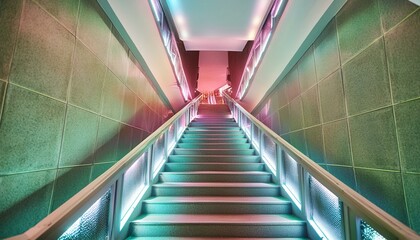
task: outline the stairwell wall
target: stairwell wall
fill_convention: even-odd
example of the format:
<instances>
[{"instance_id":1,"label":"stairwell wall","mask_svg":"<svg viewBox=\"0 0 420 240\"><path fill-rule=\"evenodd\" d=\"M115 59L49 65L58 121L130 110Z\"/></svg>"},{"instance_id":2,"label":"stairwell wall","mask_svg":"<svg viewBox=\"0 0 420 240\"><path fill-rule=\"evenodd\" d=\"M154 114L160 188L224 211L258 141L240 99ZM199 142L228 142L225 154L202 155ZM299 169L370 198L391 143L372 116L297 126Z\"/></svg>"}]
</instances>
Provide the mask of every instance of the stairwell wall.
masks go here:
<instances>
[{"instance_id":1,"label":"stairwell wall","mask_svg":"<svg viewBox=\"0 0 420 240\"><path fill-rule=\"evenodd\" d=\"M163 103L143 73L141 67L95 0L1 0L0 5L0 239L21 233L39 221L105 171L162 124L172 113Z\"/></svg>"},{"instance_id":2,"label":"stairwell wall","mask_svg":"<svg viewBox=\"0 0 420 240\"><path fill-rule=\"evenodd\" d=\"M420 182L420 67L420 11L418 6L406 0L349 0L323 31L318 38L294 67L266 97L254 112L256 117L301 151L338 178L389 213L418 232L420 232L420 192L417 187Z\"/></svg>"}]
</instances>

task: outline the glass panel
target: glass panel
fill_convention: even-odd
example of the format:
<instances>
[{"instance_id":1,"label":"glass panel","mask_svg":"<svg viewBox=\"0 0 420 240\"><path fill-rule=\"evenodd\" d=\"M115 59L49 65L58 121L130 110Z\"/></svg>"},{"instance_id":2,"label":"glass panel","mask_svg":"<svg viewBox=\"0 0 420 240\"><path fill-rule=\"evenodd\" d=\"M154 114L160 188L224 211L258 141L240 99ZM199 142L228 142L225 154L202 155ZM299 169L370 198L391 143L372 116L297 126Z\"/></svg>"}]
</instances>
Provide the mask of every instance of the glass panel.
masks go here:
<instances>
[{"instance_id":1,"label":"glass panel","mask_svg":"<svg viewBox=\"0 0 420 240\"><path fill-rule=\"evenodd\" d=\"M242 129L243 129L249 139L251 136L251 122L247 117L246 119L245 117L244 121L243 125L244 124Z\"/></svg>"},{"instance_id":2,"label":"glass panel","mask_svg":"<svg viewBox=\"0 0 420 240\"><path fill-rule=\"evenodd\" d=\"M169 149L168 149L169 151L172 150L175 145L177 140L175 138L175 128L173 123L168 129L167 133L168 135L168 141Z\"/></svg>"},{"instance_id":3,"label":"glass panel","mask_svg":"<svg viewBox=\"0 0 420 240\"><path fill-rule=\"evenodd\" d=\"M259 128L254 125L253 129L252 142L257 150L260 151L260 145L259 147L260 141L259 142L260 137L260 132Z\"/></svg>"},{"instance_id":4,"label":"glass panel","mask_svg":"<svg viewBox=\"0 0 420 240\"><path fill-rule=\"evenodd\" d=\"M262 154L263 159L265 160L267 164L271 169L272 170L274 175L276 175L276 169L277 171L276 164L276 145L274 141L269 137L264 134L263 135Z\"/></svg>"},{"instance_id":5,"label":"glass panel","mask_svg":"<svg viewBox=\"0 0 420 240\"><path fill-rule=\"evenodd\" d=\"M123 219L133 204L139 196L147 183L147 165L146 154L144 153L139 159L135 161L129 169L124 173L123 180L122 196L121 215L121 219Z\"/></svg>"},{"instance_id":6,"label":"glass panel","mask_svg":"<svg viewBox=\"0 0 420 240\"><path fill-rule=\"evenodd\" d=\"M152 164L153 168L153 178L157 174L165 159L164 139L164 135L163 133L155 143L154 143Z\"/></svg>"},{"instance_id":7,"label":"glass panel","mask_svg":"<svg viewBox=\"0 0 420 240\"><path fill-rule=\"evenodd\" d=\"M284 183L287 188L295 198L298 202L299 203L301 202L300 187L299 180L298 165L297 163L289 154L285 153L284 164L284 170L285 174L284 175Z\"/></svg>"},{"instance_id":8,"label":"glass panel","mask_svg":"<svg viewBox=\"0 0 420 240\"><path fill-rule=\"evenodd\" d=\"M328 239L344 239L343 227L342 210L342 206L339 201L338 197L337 197L314 178L311 175L309 178L309 185L311 208L311 215L312 219Z\"/></svg>"},{"instance_id":9,"label":"glass panel","mask_svg":"<svg viewBox=\"0 0 420 240\"><path fill-rule=\"evenodd\" d=\"M108 190L105 194L92 205L77 221L73 223L71 227L64 232L58 239L61 240L70 240L100 239L108 239L109 227L108 225L110 208L111 190Z\"/></svg>"},{"instance_id":10,"label":"glass panel","mask_svg":"<svg viewBox=\"0 0 420 240\"><path fill-rule=\"evenodd\" d=\"M385 238L378 232L367 223L365 221L361 220L360 227L361 240L386 240L386 238Z\"/></svg>"}]
</instances>

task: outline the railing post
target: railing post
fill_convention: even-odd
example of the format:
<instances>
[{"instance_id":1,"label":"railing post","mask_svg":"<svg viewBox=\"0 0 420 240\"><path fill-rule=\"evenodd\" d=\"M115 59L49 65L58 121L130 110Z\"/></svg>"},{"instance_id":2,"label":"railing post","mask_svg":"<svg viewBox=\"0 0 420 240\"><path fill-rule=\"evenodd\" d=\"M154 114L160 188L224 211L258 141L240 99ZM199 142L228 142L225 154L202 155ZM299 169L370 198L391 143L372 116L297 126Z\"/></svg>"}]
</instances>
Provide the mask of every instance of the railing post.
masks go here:
<instances>
[{"instance_id":1,"label":"railing post","mask_svg":"<svg viewBox=\"0 0 420 240\"><path fill-rule=\"evenodd\" d=\"M153 181L153 158L154 144L152 144L150 148L147 152L147 163L148 167L147 174L147 185L151 185Z\"/></svg>"},{"instance_id":2,"label":"railing post","mask_svg":"<svg viewBox=\"0 0 420 240\"><path fill-rule=\"evenodd\" d=\"M343 219L344 233L345 239L351 239L360 240L360 229L358 221L356 215L351 211L350 207L345 204L341 201L343 212Z\"/></svg>"},{"instance_id":3,"label":"railing post","mask_svg":"<svg viewBox=\"0 0 420 240\"><path fill-rule=\"evenodd\" d=\"M115 239L117 238L116 234L119 233L120 229L121 219L121 209L122 199L123 181L124 175L121 175L113 185L111 191L114 194L111 194L110 205L110 221L109 226L111 226L110 229L109 239Z\"/></svg>"},{"instance_id":4,"label":"railing post","mask_svg":"<svg viewBox=\"0 0 420 240\"><path fill-rule=\"evenodd\" d=\"M303 215L309 220L312 218L311 200L310 195L310 191L309 176L301 165L298 162L298 169L300 189L301 199L301 207Z\"/></svg>"},{"instance_id":5,"label":"railing post","mask_svg":"<svg viewBox=\"0 0 420 240\"><path fill-rule=\"evenodd\" d=\"M276 175L275 182L281 185L281 178L282 172L281 174L282 162L282 151L280 147L276 142L275 145L276 147L275 152L276 150L275 156L276 160L275 158Z\"/></svg>"}]
</instances>

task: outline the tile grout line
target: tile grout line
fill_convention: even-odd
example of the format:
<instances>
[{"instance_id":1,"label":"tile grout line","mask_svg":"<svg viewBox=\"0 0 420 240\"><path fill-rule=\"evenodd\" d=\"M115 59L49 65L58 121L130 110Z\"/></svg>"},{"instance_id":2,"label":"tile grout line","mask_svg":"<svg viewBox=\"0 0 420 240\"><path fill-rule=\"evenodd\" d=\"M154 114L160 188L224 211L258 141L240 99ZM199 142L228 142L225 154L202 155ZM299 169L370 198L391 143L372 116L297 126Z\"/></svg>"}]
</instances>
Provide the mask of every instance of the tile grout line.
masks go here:
<instances>
[{"instance_id":1,"label":"tile grout line","mask_svg":"<svg viewBox=\"0 0 420 240\"><path fill-rule=\"evenodd\" d=\"M341 48L339 42L340 44L340 39L338 31L338 23L336 15L334 18L335 20L335 32L337 40L337 46L339 62L339 72L341 79L341 89L343 92L343 96L345 111L345 118L342 120L345 120L346 124L346 129L348 136L348 142L347 147L349 148L351 164L353 173L353 178L355 186L355 191L359 192L359 186L357 179L355 163L353 149L350 127L350 119L348 107L347 96L346 94L344 80L343 67L345 63L342 63Z\"/></svg>"}]
</instances>

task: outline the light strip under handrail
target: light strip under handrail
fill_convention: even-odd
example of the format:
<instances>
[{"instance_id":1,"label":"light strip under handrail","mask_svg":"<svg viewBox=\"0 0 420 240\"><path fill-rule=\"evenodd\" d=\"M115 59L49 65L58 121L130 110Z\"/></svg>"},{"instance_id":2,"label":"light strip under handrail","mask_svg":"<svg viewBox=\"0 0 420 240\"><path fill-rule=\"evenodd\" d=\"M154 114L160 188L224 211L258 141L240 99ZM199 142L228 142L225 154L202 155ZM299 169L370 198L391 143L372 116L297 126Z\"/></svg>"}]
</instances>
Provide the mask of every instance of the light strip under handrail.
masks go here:
<instances>
[{"instance_id":1,"label":"light strip under handrail","mask_svg":"<svg viewBox=\"0 0 420 240\"><path fill-rule=\"evenodd\" d=\"M62 228L62 224L78 213L85 210L91 205L87 204L96 200L96 196L114 183L135 160L150 148L161 135L196 103L200 100L202 95L199 95L173 116L160 127L134 148L120 160L117 162L109 169L84 188L58 208L33 227L20 235L10 238L11 240L47 238L52 232L55 232L57 228Z\"/></svg>"},{"instance_id":2,"label":"light strip under handrail","mask_svg":"<svg viewBox=\"0 0 420 240\"><path fill-rule=\"evenodd\" d=\"M359 216L368 222L388 231L390 234L399 239L420 239L419 235L411 229L383 210L349 187L324 169L312 160L298 150L252 115L247 111L229 95L224 91L224 96L236 106L246 117L269 137L278 144L290 155L313 177L339 198L344 203L352 209Z\"/></svg>"}]
</instances>

